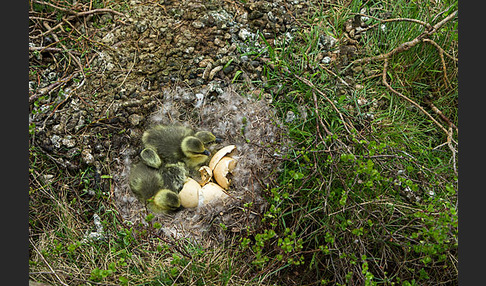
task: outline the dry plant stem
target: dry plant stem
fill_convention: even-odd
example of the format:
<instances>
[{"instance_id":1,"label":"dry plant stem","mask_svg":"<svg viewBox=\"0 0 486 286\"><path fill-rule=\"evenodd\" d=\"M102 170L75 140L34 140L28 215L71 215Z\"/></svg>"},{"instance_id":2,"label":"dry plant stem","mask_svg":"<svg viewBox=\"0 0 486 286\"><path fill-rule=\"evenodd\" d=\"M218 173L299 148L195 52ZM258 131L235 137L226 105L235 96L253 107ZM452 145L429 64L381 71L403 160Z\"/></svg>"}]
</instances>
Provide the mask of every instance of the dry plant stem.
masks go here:
<instances>
[{"instance_id":1,"label":"dry plant stem","mask_svg":"<svg viewBox=\"0 0 486 286\"><path fill-rule=\"evenodd\" d=\"M64 52L65 50L60 48L52 47L29 47L29 51L39 51L44 52L42 51L51 52ZM80 53L75 51L72 51L70 52L76 55L80 55Z\"/></svg>"},{"instance_id":2,"label":"dry plant stem","mask_svg":"<svg viewBox=\"0 0 486 286\"><path fill-rule=\"evenodd\" d=\"M313 92L312 91L315 108L316 114L316 120L318 120L318 124L316 124L317 128L317 132L322 142L324 142L324 139L323 139L319 129L319 122L324 129L327 135L331 135L332 137L332 134L327 128L325 124L323 123L319 114L317 99L317 97L314 91Z\"/></svg>"},{"instance_id":3,"label":"dry plant stem","mask_svg":"<svg viewBox=\"0 0 486 286\"><path fill-rule=\"evenodd\" d=\"M446 65L444 57L444 51L435 41L428 39L424 39L421 41L426 42L427 42L433 45L438 50L442 65L443 71L443 76L445 84L447 88L450 88L451 85L448 79Z\"/></svg>"},{"instance_id":4,"label":"dry plant stem","mask_svg":"<svg viewBox=\"0 0 486 286\"><path fill-rule=\"evenodd\" d=\"M444 115L433 103L431 100L426 97L424 97L424 101L428 104L433 111L440 116L442 120L446 122L448 125L449 126L453 127L456 131L457 133L458 131L458 129L456 125L451 122L449 118Z\"/></svg>"},{"instance_id":5,"label":"dry plant stem","mask_svg":"<svg viewBox=\"0 0 486 286\"><path fill-rule=\"evenodd\" d=\"M382 19L368 15L364 14L356 13L351 13L354 15L362 16L371 18L376 20L380 22L369 26L361 30L357 30L356 33L358 34L374 28L379 25L383 23L396 22L411 22L419 24L426 27L427 29L431 28L430 24L427 23L416 19L406 18L400 18L386 19Z\"/></svg>"},{"instance_id":6,"label":"dry plant stem","mask_svg":"<svg viewBox=\"0 0 486 286\"><path fill-rule=\"evenodd\" d=\"M320 64L318 65L329 73L334 76L343 84L348 87L350 87L350 85L340 77L336 74L327 68L322 64Z\"/></svg>"},{"instance_id":7,"label":"dry plant stem","mask_svg":"<svg viewBox=\"0 0 486 286\"><path fill-rule=\"evenodd\" d=\"M349 126L349 123L346 122L342 114L332 101L321 91L317 89L313 83L306 79L294 74L295 77L303 82L314 90L318 92L323 98L331 104L334 109L338 114L343 123L345 128L350 135L351 133L351 132L348 128L354 129L354 127L353 126Z\"/></svg>"},{"instance_id":8,"label":"dry plant stem","mask_svg":"<svg viewBox=\"0 0 486 286\"><path fill-rule=\"evenodd\" d=\"M384 58L384 64L382 77L382 81L385 86L391 91L400 97L404 99L416 107L431 119L438 127L444 131L444 133L448 135L448 131L424 109L418 104L414 101L408 98L408 97L397 91L392 88L387 81L386 77L388 65L388 58Z\"/></svg>"},{"instance_id":9,"label":"dry plant stem","mask_svg":"<svg viewBox=\"0 0 486 286\"><path fill-rule=\"evenodd\" d=\"M124 14L107 8L97 9L86 11L80 12L76 12L70 9L62 8L51 3L40 1L35 0L32 2L35 2L39 4L46 5L50 6L58 10L71 14L73 14L73 16L83 16L96 13L104 13L106 12L115 14L121 16L125 16Z\"/></svg>"},{"instance_id":10,"label":"dry plant stem","mask_svg":"<svg viewBox=\"0 0 486 286\"><path fill-rule=\"evenodd\" d=\"M182 270L174 280L172 284L170 285L173 285L171 286L176 285L176 283L185 270L192 264L192 260L189 261L189 262Z\"/></svg>"},{"instance_id":11,"label":"dry plant stem","mask_svg":"<svg viewBox=\"0 0 486 286\"><path fill-rule=\"evenodd\" d=\"M59 281L62 285L68 286L68 284L64 283L47 261L41 253L37 248L35 245L35 243L30 239L29 238L30 243L33 247L37 253L42 259L43 260L54 275Z\"/></svg>"},{"instance_id":12,"label":"dry plant stem","mask_svg":"<svg viewBox=\"0 0 486 286\"><path fill-rule=\"evenodd\" d=\"M425 31L418 36L414 39L410 41L403 43L389 52L384 54L381 54L377 56L360 59L353 61L353 64L362 63L368 63L372 61L376 61L383 60L387 59L398 53L405 51L413 47L434 33L439 29L446 23L452 19L457 15L457 9L447 17L435 25Z\"/></svg>"}]
</instances>

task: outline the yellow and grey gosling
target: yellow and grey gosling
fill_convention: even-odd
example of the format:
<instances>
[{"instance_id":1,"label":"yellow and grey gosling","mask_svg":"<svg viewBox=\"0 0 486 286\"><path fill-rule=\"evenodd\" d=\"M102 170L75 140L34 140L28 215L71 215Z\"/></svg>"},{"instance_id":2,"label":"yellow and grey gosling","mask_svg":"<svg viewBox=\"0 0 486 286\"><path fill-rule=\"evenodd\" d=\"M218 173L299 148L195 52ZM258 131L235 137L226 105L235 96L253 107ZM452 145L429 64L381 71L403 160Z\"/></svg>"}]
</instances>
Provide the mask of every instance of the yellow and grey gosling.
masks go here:
<instances>
[{"instance_id":1,"label":"yellow and grey gosling","mask_svg":"<svg viewBox=\"0 0 486 286\"><path fill-rule=\"evenodd\" d=\"M166 189L160 189L155 195L148 203L148 208L156 213L166 213L172 211L178 211L181 207L180 198L178 194L170 190Z\"/></svg>"},{"instance_id":2,"label":"yellow and grey gosling","mask_svg":"<svg viewBox=\"0 0 486 286\"><path fill-rule=\"evenodd\" d=\"M174 195L178 198L178 192L182 189L183 185L187 179L187 171L185 165L181 162L173 164L167 164L158 169L151 168L142 162L140 162L132 166L129 176L129 187L141 202L148 203L149 208L155 212L159 212L167 210L175 210L180 207L180 204L175 203ZM172 192L173 194L167 194L167 192Z\"/></svg>"},{"instance_id":3,"label":"yellow and grey gosling","mask_svg":"<svg viewBox=\"0 0 486 286\"><path fill-rule=\"evenodd\" d=\"M206 131L202 131L195 133L192 129L181 126L175 126L157 125L144 132L142 137L142 141L145 149L141 153L141 157L145 164L156 168L162 164L162 162L168 163L183 162L190 168L195 168L203 164L208 161L210 153L206 148L205 143L208 145L221 141L210 132ZM158 160L155 154L159 156Z\"/></svg>"},{"instance_id":4,"label":"yellow and grey gosling","mask_svg":"<svg viewBox=\"0 0 486 286\"><path fill-rule=\"evenodd\" d=\"M150 167L141 162L136 164L131 167L129 177L128 177L130 189L137 197L140 201L145 202L157 193L157 191L164 188L164 180L161 173L156 169Z\"/></svg>"}]
</instances>

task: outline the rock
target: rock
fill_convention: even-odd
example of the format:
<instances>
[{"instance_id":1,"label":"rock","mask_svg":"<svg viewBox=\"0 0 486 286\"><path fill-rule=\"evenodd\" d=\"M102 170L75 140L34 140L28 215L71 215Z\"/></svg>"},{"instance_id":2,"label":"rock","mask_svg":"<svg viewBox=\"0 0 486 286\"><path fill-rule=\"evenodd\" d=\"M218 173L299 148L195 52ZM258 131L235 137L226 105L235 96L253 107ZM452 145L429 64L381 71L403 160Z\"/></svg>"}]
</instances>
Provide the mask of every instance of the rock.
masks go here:
<instances>
[{"instance_id":1,"label":"rock","mask_svg":"<svg viewBox=\"0 0 486 286\"><path fill-rule=\"evenodd\" d=\"M328 56L324 57L321 61L322 63L327 64L331 62L331 58Z\"/></svg>"},{"instance_id":2,"label":"rock","mask_svg":"<svg viewBox=\"0 0 486 286\"><path fill-rule=\"evenodd\" d=\"M60 148L62 139L61 138L59 135L53 135L50 139L51 143L53 144L55 148Z\"/></svg>"},{"instance_id":3,"label":"rock","mask_svg":"<svg viewBox=\"0 0 486 286\"><path fill-rule=\"evenodd\" d=\"M294 112L289 110L286 115L285 122L288 123L293 122L296 118L296 116Z\"/></svg>"},{"instance_id":4,"label":"rock","mask_svg":"<svg viewBox=\"0 0 486 286\"><path fill-rule=\"evenodd\" d=\"M195 48L193 47L189 47L183 51L187 54L192 54L194 52Z\"/></svg>"},{"instance_id":5,"label":"rock","mask_svg":"<svg viewBox=\"0 0 486 286\"><path fill-rule=\"evenodd\" d=\"M91 149L87 148L85 150L84 148L82 152L81 153L81 157L83 162L89 165L93 164L94 160L94 157L91 152L92 152Z\"/></svg>"},{"instance_id":6,"label":"rock","mask_svg":"<svg viewBox=\"0 0 486 286\"><path fill-rule=\"evenodd\" d=\"M62 144L69 148L71 148L75 146L76 144L76 140L70 136L66 136L63 140L62 138Z\"/></svg>"},{"instance_id":7,"label":"rock","mask_svg":"<svg viewBox=\"0 0 486 286\"><path fill-rule=\"evenodd\" d=\"M252 33L247 30L243 28L244 29L240 29L239 33L238 31L238 36L241 40L246 41L249 37L253 35Z\"/></svg>"},{"instance_id":8,"label":"rock","mask_svg":"<svg viewBox=\"0 0 486 286\"><path fill-rule=\"evenodd\" d=\"M130 115L128 119L130 123L132 126L136 126L139 125L140 121L144 118L143 117L137 114L133 114L131 115Z\"/></svg>"},{"instance_id":9,"label":"rock","mask_svg":"<svg viewBox=\"0 0 486 286\"><path fill-rule=\"evenodd\" d=\"M319 38L319 44L322 45L325 51L329 51L333 48L334 48L338 40L333 37L328 35L321 35Z\"/></svg>"},{"instance_id":10,"label":"rock","mask_svg":"<svg viewBox=\"0 0 486 286\"><path fill-rule=\"evenodd\" d=\"M222 70L223 68L223 66L219 65L221 66L218 66L212 69L208 76L208 80L212 80L216 74L218 72Z\"/></svg>"},{"instance_id":11,"label":"rock","mask_svg":"<svg viewBox=\"0 0 486 286\"><path fill-rule=\"evenodd\" d=\"M191 24L194 28L199 29L203 28L205 26L204 23L203 23L200 21L196 21L198 20L194 21Z\"/></svg>"},{"instance_id":12,"label":"rock","mask_svg":"<svg viewBox=\"0 0 486 286\"><path fill-rule=\"evenodd\" d=\"M146 31L148 27L147 23L145 22L147 21L141 20L143 21L139 21L135 22L135 31L140 34Z\"/></svg>"},{"instance_id":13,"label":"rock","mask_svg":"<svg viewBox=\"0 0 486 286\"><path fill-rule=\"evenodd\" d=\"M215 37L214 43L215 45L220 47L224 46L224 42L222 41L220 40L222 39L216 38Z\"/></svg>"}]
</instances>

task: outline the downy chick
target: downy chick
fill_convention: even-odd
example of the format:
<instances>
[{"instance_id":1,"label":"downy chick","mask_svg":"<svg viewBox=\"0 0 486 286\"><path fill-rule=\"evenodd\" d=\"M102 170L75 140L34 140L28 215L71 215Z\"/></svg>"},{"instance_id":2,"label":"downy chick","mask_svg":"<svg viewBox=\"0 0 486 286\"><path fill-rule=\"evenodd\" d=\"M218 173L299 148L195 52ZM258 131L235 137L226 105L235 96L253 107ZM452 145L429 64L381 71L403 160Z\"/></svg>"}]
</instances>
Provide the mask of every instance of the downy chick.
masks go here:
<instances>
[{"instance_id":1,"label":"downy chick","mask_svg":"<svg viewBox=\"0 0 486 286\"><path fill-rule=\"evenodd\" d=\"M178 193L187 179L187 171L183 163L167 164L158 169L151 168L142 162L140 162L132 166L129 176L129 187L141 202L148 203L149 208L156 212L172 210L176 210L180 207L180 203L176 203L176 197L178 201Z\"/></svg>"},{"instance_id":2,"label":"downy chick","mask_svg":"<svg viewBox=\"0 0 486 286\"><path fill-rule=\"evenodd\" d=\"M140 155L144 163L152 167L157 168L164 162L168 163L183 162L190 168L195 168L206 162L209 158L210 153L206 148L205 144L209 145L219 141L211 132L206 131L202 131L195 133L192 129L181 126L173 126L157 125L144 132L142 139L143 144L145 148Z\"/></svg>"},{"instance_id":3,"label":"downy chick","mask_svg":"<svg viewBox=\"0 0 486 286\"><path fill-rule=\"evenodd\" d=\"M178 194L170 190L166 189L162 189L157 192L153 198L149 200L148 207L151 210L156 213L166 213L170 211L175 211L181 208L180 198Z\"/></svg>"},{"instance_id":4,"label":"downy chick","mask_svg":"<svg viewBox=\"0 0 486 286\"><path fill-rule=\"evenodd\" d=\"M215 136L215 135L208 131L199 131L194 134L194 136L201 140L205 146L206 147L207 147L215 143L221 143L222 141L223 140L219 138Z\"/></svg>"}]
</instances>

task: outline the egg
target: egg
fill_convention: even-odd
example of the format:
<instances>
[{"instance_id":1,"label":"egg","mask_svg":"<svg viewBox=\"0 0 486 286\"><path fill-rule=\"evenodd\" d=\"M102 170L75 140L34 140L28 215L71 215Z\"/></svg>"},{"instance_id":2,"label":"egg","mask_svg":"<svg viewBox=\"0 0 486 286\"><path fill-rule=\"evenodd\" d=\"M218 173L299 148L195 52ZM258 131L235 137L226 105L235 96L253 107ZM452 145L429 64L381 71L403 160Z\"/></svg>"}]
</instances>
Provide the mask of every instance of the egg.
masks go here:
<instances>
[{"instance_id":1,"label":"egg","mask_svg":"<svg viewBox=\"0 0 486 286\"><path fill-rule=\"evenodd\" d=\"M224 147L214 154L209 163L209 166L201 166L199 169L201 179L199 182L191 178L188 178L179 194L182 206L186 208L192 208L199 207L219 198L224 198L230 196L224 191L230 187L231 179L227 177L233 170L237 163L236 159L231 157L236 149L236 145L229 145ZM210 181L214 178L214 182Z\"/></svg>"},{"instance_id":2,"label":"egg","mask_svg":"<svg viewBox=\"0 0 486 286\"><path fill-rule=\"evenodd\" d=\"M232 172L235 167L237 163L238 162L234 159L230 157L223 157L216 165L213 171L215 180L222 188L227 189L228 189L231 182L231 179L228 178L228 174Z\"/></svg>"},{"instance_id":3,"label":"egg","mask_svg":"<svg viewBox=\"0 0 486 286\"><path fill-rule=\"evenodd\" d=\"M228 197L223 188L217 184L212 182L209 182L200 189L199 196L199 207L219 198L223 198Z\"/></svg>"},{"instance_id":4,"label":"egg","mask_svg":"<svg viewBox=\"0 0 486 286\"><path fill-rule=\"evenodd\" d=\"M199 198L201 190L201 187L199 183L195 180L191 178L188 178L179 194L181 205L186 208L194 208L198 206L199 202Z\"/></svg>"}]
</instances>

